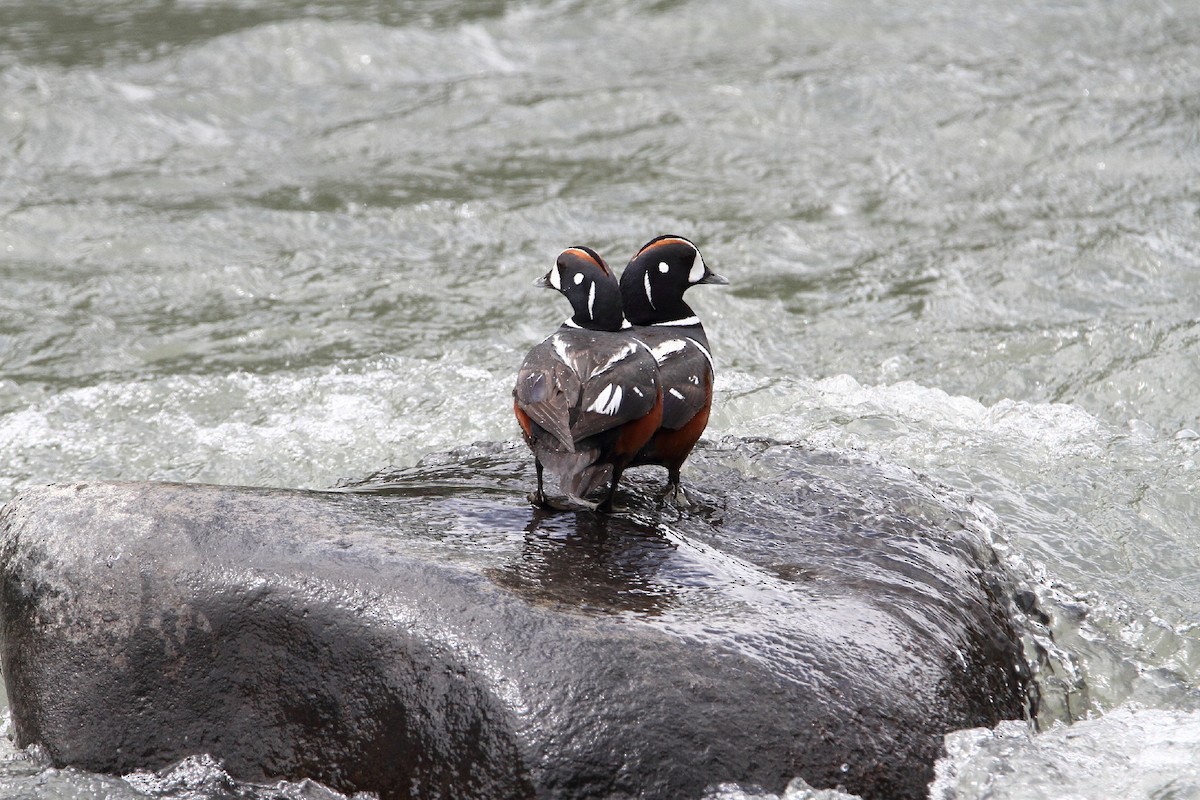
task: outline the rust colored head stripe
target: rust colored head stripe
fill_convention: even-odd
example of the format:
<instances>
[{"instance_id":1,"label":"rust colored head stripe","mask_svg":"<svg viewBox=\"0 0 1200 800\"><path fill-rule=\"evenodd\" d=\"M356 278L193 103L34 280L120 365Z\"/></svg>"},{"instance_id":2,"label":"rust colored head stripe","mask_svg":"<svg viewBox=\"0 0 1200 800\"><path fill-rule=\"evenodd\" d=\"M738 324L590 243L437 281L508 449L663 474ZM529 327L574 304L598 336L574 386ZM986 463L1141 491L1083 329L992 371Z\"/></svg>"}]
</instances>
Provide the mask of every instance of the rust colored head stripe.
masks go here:
<instances>
[{"instance_id":1,"label":"rust colored head stripe","mask_svg":"<svg viewBox=\"0 0 1200 800\"><path fill-rule=\"evenodd\" d=\"M639 256L654 248L665 245L682 243L695 249L695 244L682 237L673 235L664 235L655 238L642 247L638 252Z\"/></svg>"},{"instance_id":2,"label":"rust colored head stripe","mask_svg":"<svg viewBox=\"0 0 1200 800\"><path fill-rule=\"evenodd\" d=\"M564 252L573 254L578 257L593 261L606 275L612 275L611 270L601 256L594 250L585 246L577 245L569 248Z\"/></svg>"}]
</instances>

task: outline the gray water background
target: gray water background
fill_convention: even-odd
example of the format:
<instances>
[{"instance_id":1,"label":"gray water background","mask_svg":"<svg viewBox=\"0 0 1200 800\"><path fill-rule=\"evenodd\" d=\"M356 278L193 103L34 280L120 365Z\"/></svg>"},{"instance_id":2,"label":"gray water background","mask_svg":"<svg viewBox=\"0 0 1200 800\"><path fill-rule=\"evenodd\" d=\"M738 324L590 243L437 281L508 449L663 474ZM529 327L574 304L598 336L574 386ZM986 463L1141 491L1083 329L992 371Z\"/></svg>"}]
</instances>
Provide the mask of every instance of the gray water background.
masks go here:
<instances>
[{"instance_id":1,"label":"gray water background","mask_svg":"<svg viewBox=\"0 0 1200 800\"><path fill-rule=\"evenodd\" d=\"M567 312L562 300L530 286L566 245L590 244L619 268L643 241L665 231L690 236L731 286L692 291L716 352L719 380L709 437L780 437L917 471L980 514L1009 567L1039 598L1052 621L1030 635L1047 653L1041 676L1046 702L1037 734L1021 723L951 735L931 797L1200 797L1200 433L1200 4L1162 1L980 4L953 0L873 2L634 2L65 2L0 4L0 503L30 484L97 478L159 479L320 488L476 440L515 440L509 393L516 364ZM32 755L6 750L0 762L0 796L142 797L128 782L44 769Z\"/></svg>"}]
</instances>

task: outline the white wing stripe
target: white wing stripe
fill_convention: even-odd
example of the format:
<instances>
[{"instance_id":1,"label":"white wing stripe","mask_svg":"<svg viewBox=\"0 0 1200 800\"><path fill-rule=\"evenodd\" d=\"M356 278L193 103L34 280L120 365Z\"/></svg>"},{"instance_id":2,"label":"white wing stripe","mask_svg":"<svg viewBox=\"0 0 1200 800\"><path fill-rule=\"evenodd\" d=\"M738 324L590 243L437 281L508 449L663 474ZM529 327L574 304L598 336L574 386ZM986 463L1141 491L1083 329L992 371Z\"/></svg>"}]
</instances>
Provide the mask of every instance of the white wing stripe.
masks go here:
<instances>
[{"instance_id":1,"label":"white wing stripe","mask_svg":"<svg viewBox=\"0 0 1200 800\"><path fill-rule=\"evenodd\" d=\"M686 349L687 345L687 341L680 339L672 339L661 343L654 347L652 351L657 363L661 365L672 355Z\"/></svg>"},{"instance_id":2,"label":"white wing stripe","mask_svg":"<svg viewBox=\"0 0 1200 800\"><path fill-rule=\"evenodd\" d=\"M620 386L613 384L608 384L599 394L596 399L591 405L587 407L586 411L612 416L619 411L623 392Z\"/></svg>"},{"instance_id":3,"label":"white wing stripe","mask_svg":"<svg viewBox=\"0 0 1200 800\"><path fill-rule=\"evenodd\" d=\"M568 346L566 341L562 337L556 336L552 339L553 347L561 362L570 367L572 362L568 354Z\"/></svg>"},{"instance_id":4,"label":"white wing stripe","mask_svg":"<svg viewBox=\"0 0 1200 800\"><path fill-rule=\"evenodd\" d=\"M612 368L617 364L632 355L636 352L636 345L632 343L628 343L623 346L603 364L594 369L590 374L590 378L594 378Z\"/></svg>"}]
</instances>

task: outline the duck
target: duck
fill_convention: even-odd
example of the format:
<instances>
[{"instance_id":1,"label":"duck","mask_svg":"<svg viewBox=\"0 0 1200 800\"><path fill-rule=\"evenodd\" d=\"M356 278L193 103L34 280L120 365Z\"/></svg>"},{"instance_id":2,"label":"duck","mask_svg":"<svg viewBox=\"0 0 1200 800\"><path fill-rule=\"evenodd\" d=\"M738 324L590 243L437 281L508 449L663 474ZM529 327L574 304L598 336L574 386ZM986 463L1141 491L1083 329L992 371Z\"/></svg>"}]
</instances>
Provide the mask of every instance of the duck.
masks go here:
<instances>
[{"instance_id":1,"label":"duck","mask_svg":"<svg viewBox=\"0 0 1200 800\"><path fill-rule=\"evenodd\" d=\"M551 270L535 282L535 286L552 289L567 297L573 312L553 333L527 353L518 371L513 392L514 411L525 442L533 453L538 486L528 499L537 506L562 510L592 509L602 512L612 512L617 486L623 473L659 429L663 419L664 397L659 377L659 365L649 347L633 335L624 317L618 280L603 258L588 246L573 246L561 252ZM546 494L543 471L548 469L557 480L567 502L552 499ZM586 499L607 481L608 485L600 501Z\"/></svg>"},{"instance_id":2,"label":"duck","mask_svg":"<svg viewBox=\"0 0 1200 800\"><path fill-rule=\"evenodd\" d=\"M660 235L643 245L622 271L619 283L623 314L631 326L630 333L648 347L657 363L664 405L661 425L632 461L630 466L653 465L665 467L669 475L663 496L679 505L691 504L681 484L681 469L707 426L711 410L715 372L709 341L699 317L684 299L685 292L695 285L727 285L729 281L709 268L695 243L679 235Z\"/></svg>"}]
</instances>

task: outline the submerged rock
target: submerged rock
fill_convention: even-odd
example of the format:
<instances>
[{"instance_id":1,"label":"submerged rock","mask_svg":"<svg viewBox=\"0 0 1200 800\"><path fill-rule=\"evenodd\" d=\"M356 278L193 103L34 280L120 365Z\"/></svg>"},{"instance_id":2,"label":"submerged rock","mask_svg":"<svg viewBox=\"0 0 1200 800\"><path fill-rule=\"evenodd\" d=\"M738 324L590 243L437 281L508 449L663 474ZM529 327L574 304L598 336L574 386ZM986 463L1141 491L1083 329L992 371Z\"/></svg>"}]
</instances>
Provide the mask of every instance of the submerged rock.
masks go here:
<instances>
[{"instance_id":1,"label":"submerged rock","mask_svg":"<svg viewBox=\"0 0 1200 800\"><path fill-rule=\"evenodd\" d=\"M780 791L797 775L815 787L840 787L868 798L924 797L945 732L1024 717L1032 695L1000 568L970 519L909 473L782 444L735 442L697 452L684 476L697 507L683 512L656 506L661 470L634 474L619 514L544 514L524 500L534 478L526 452L506 446L478 447L330 493L151 483L99 483L29 489L0 511L0 651L19 745L40 743L55 763L115 774L162 767L191 754L208 753L243 780L312 778L340 791L374 791L384 798L697 797L722 782Z\"/></svg>"}]
</instances>

